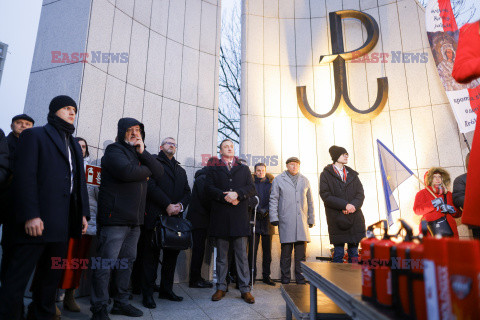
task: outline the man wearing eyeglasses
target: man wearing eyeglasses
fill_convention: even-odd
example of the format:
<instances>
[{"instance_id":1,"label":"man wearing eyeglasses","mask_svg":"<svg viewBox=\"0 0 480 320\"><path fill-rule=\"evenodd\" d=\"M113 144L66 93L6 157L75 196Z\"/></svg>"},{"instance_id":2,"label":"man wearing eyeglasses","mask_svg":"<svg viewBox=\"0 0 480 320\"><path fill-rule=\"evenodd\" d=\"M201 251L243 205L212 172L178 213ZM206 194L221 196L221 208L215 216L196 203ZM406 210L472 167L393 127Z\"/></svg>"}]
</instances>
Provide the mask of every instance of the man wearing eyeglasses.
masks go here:
<instances>
[{"instance_id":1,"label":"man wearing eyeglasses","mask_svg":"<svg viewBox=\"0 0 480 320\"><path fill-rule=\"evenodd\" d=\"M137 254L137 244L140 234L140 226L144 224L145 208L147 192L147 181L151 178L158 180L163 176L163 168L156 158L145 150L144 140L145 136L144 125L135 119L131 118L123 118L119 120L116 142L108 146L101 161L102 176L98 200L97 225L97 235L99 243L97 247L97 256L93 267L91 302L92 320L109 320L107 309L109 297L109 282L111 272L114 268L115 275L112 282L114 295L114 303L111 313L133 317L141 317L144 313L130 304L128 288L133 264ZM124 262L128 263L126 268Z\"/></svg>"},{"instance_id":2,"label":"man wearing eyeglasses","mask_svg":"<svg viewBox=\"0 0 480 320\"><path fill-rule=\"evenodd\" d=\"M160 151L156 159L163 167L165 174L161 180L153 178L148 182L148 186L145 221L143 239L144 243L142 247L142 256L143 262L141 266L143 305L147 308L151 309L156 308L156 304L153 298L154 287L157 276L157 272L160 254L160 249L153 248L151 241L157 219L160 215L167 216L174 216L179 219L183 219L183 213L190 202L191 197L191 193L185 169L181 167L179 162L174 157L177 149L177 145L174 138L168 137L161 142ZM168 249L164 248L163 252L159 298L178 302L183 300L183 297L176 295L173 291L173 284L177 259L180 252L179 250Z\"/></svg>"}]
</instances>

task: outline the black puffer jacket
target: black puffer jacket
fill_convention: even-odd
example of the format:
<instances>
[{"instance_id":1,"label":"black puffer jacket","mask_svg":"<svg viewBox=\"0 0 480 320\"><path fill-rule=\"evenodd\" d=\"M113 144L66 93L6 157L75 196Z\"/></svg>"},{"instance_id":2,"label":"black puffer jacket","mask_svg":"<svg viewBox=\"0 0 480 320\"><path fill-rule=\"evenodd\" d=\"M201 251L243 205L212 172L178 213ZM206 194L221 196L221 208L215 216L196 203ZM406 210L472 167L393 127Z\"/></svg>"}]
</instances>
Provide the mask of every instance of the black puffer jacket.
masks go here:
<instances>
[{"instance_id":1,"label":"black puffer jacket","mask_svg":"<svg viewBox=\"0 0 480 320\"><path fill-rule=\"evenodd\" d=\"M170 161L163 151L160 151L157 157L157 161L162 165L165 175L159 180L153 178L148 181L148 186L145 221L145 229L153 229L159 215L166 215L166 208L171 204L181 203L185 211L190 203L191 193L185 169L180 166L180 163L173 158ZM178 217L182 217L182 213L179 213Z\"/></svg>"},{"instance_id":2,"label":"black puffer jacket","mask_svg":"<svg viewBox=\"0 0 480 320\"><path fill-rule=\"evenodd\" d=\"M325 206L330 242L331 244L352 243L359 243L361 239L365 237L366 230L364 217L361 209L365 197L363 187L358 177L358 173L349 167L345 166L347 173L347 179L344 183L333 169L332 165L328 165L324 169L320 176L320 194ZM346 204L352 204L357 210L351 214L345 214L341 211L346 208Z\"/></svg>"},{"instance_id":3,"label":"black puffer jacket","mask_svg":"<svg viewBox=\"0 0 480 320\"><path fill-rule=\"evenodd\" d=\"M463 209L465 197L466 185L467 179L467 175L466 173L459 176L454 180L453 187L452 197L453 199L453 203L457 208L461 208Z\"/></svg>"},{"instance_id":4,"label":"black puffer jacket","mask_svg":"<svg viewBox=\"0 0 480 320\"><path fill-rule=\"evenodd\" d=\"M101 183L99 191L98 202L97 226L138 226L144 223L146 197L147 193L147 181L151 175L159 181L164 171L162 166L158 160L145 150L142 154L137 153L135 147L129 145L124 142L127 129L138 124L142 130L142 136L144 139L144 128L143 124L132 118L121 118L118 123L117 142L109 145L106 149L101 161L102 172Z\"/></svg>"},{"instance_id":5,"label":"black puffer jacket","mask_svg":"<svg viewBox=\"0 0 480 320\"><path fill-rule=\"evenodd\" d=\"M211 201L207 195L205 191L205 183L208 167L204 167L195 173L195 179L192 192L192 196L190 205L188 209L187 219L191 221L194 229L207 229L209 224L210 215Z\"/></svg>"}]
</instances>

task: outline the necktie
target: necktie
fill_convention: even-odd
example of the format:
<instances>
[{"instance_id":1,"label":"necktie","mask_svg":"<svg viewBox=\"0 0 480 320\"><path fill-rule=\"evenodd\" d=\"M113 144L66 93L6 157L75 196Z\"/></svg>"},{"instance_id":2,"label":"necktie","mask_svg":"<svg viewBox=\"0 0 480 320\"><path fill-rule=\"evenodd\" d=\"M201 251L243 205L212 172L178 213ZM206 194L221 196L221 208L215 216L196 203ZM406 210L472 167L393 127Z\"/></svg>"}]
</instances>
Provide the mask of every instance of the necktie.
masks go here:
<instances>
[{"instance_id":1,"label":"necktie","mask_svg":"<svg viewBox=\"0 0 480 320\"><path fill-rule=\"evenodd\" d=\"M230 171L232 167L232 163L230 162L228 162L228 170Z\"/></svg>"}]
</instances>

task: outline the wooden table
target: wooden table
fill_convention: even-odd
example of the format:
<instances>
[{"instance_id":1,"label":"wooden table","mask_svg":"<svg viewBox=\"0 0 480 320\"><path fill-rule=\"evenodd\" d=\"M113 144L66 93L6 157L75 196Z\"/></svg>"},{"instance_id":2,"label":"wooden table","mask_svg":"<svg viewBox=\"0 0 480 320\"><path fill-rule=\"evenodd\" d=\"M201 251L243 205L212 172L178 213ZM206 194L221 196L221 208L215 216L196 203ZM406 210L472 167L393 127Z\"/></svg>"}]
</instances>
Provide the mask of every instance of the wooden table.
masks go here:
<instances>
[{"instance_id":1,"label":"wooden table","mask_svg":"<svg viewBox=\"0 0 480 320\"><path fill-rule=\"evenodd\" d=\"M357 264L329 263L320 262L302 262L302 273L310 283L310 319L314 320L317 313L317 288L321 291L340 307L346 313L354 319L363 319L382 320L399 319L392 310L384 309L379 309L372 304L361 299L361 266Z\"/></svg>"}]
</instances>

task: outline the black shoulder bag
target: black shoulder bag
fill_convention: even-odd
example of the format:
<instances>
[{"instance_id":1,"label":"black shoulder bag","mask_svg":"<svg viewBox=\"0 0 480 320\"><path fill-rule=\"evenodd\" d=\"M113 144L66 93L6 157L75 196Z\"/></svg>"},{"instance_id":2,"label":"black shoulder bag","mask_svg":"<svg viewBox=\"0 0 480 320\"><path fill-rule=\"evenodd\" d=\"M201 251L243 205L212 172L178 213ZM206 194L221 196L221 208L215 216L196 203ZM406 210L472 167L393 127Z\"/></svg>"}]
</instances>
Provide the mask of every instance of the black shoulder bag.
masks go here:
<instances>
[{"instance_id":1,"label":"black shoulder bag","mask_svg":"<svg viewBox=\"0 0 480 320\"><path fill-rule=\"evenodd\" d=\"M152 245L157 248L163 248L175 250L186 250L192 246L192 225L190 221L177 216L160 215L157 219L152 238Z\"/></svg>"}]
</instances>

